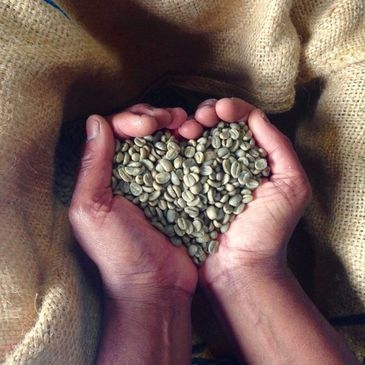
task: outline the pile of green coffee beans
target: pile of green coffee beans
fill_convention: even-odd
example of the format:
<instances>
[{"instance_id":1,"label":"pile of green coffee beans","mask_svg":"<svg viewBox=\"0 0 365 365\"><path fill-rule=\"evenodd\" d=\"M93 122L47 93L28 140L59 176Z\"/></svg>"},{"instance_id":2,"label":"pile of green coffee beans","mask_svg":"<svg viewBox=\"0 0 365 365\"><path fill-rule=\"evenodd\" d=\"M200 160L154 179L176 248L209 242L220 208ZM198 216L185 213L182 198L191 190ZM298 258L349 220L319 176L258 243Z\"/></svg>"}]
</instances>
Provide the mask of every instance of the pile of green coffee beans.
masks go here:
<instances>
[{"instance_id":1,"label":"pile of green coffee beans","mask_svg":"<svg viewBox=\"0 0 365 365\"><path fill-rule=\"evenodd\" d=\"M217 249L217 238L219 233L225 233L236 216L244 210L246 205L253 200L252 191L259 187L260 177L269 177L270 171L266 158L267 154L265 150L256 146L252 133L244 122L228 123L219 122L217 127L206 130L201 138L194 140L177 141L169 131L160 131L151 136L123 141L117 140L113 168L112 185L113 193L121 195L140 207L145 215L158 230L165 234L175 246L184 245L196 264L201 264L209 254L213 254Z\"/></svg>"}]
</instances>

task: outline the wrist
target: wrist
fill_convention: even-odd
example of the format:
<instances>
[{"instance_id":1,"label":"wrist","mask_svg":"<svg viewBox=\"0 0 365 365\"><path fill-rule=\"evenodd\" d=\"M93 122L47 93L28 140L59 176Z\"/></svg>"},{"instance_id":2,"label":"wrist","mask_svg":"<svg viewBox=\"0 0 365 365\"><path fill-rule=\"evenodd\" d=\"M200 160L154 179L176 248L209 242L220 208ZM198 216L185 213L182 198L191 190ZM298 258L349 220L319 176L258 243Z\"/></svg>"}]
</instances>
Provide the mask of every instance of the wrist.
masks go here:
<instances>
[{"instance_id":1,"label":"wrist","mask_svg":"<svg viewBox=\"0 0 365 365\"><path fill-rule=\"evenodd\" d=\"M197 271L189 272L176 275L176 272L145 272L122 275L107 275L101 271L101 275L103 286L104 296L110 300L125 302L126 301L138 302L148 300L149 304L160 303L161 301L168 302L172 300L188 300L190 301L195 290L197 282ZM181 274L185 274L181 279Z\"/></svg>"},{"instance_id":2,"label":"wrist","mask_svg":"<svg viewBox=\"0 0 365 365\"><path fill-rule=\"evenodd\" d=\"M173 291L158 290L138 291L134 289L128 292L125 287L125 293L118 298L104 297L103 324L103 331L98 360L99 364L121 363L162 364L187 364L191 356L191 337L190 296L181 290Z\"/></svg>"},{"instance_id":3,"label":"wrist","mask_svg":"<svg viewBox=\"0 0 365 365\"><path fill-rule=\"evenodd\" d=\"M117 289L108 287L104 284L104 301L107 303L113 303L114 306L121 308L127 308L132 307L137 309L150 308L164 308L176 306L189 306L192 298L192 293L185 290L179 287L173 286L163 286L156 284L141 284L135 285L126 284L122 285L118 285Z\"/></svg>"},{"instance_id":4,"label":"wrist","mask_svg":"<svg viewBox=\"0 0 365 365\"><path fill-rule=\"evenodd\" d=\"M209 279L205 278L201 280L201 284L207 292L220 296L230 296L239 294L241 292L247 292L259 283L270 283L290 280L294 276L286 264L286 260L276 257L260 257L256 255L256 256L249 259L245 258L245 260L235 260L234 264L228 260L223 264L220 265L216 275L209 275Z\"/></svg>"},{"instance_id":5,"label":"wrist","mask_svg":"<svg viewBox=\"0 0 365 365\"><path fill-rule=\"evenodd\" d=\"M135 363L136 357L138 363L159 364L183 364L188 363L188 359L191 353L191 320L190 316L191 308L190 295L180 291L138 291L133 290L125 293L118 298L105 296L103 312L103 338L98 363L103 364L115 363L109 359L119 359L118 363ZM126 336L120 334L127 334Z\"/></svg>"},{"instance_id":6,"label":"wrist","mask_svg":"<svg viewBox=\"0 0 365 365\"><path fill-rule=\"evenodd\" d=\"M104 315L107 315L110 320L117 322L122 322L124 326L129 325L135 326L137 324L139 326L159 329L162 323L171 323L180 317L189 319L191 307L191 301L186 298L170 298L163 298L158 302L149 298L145 300L139 300L131 299L119 300L107 298L104 299L103 308Z\"/></svg>"}]
</instances>

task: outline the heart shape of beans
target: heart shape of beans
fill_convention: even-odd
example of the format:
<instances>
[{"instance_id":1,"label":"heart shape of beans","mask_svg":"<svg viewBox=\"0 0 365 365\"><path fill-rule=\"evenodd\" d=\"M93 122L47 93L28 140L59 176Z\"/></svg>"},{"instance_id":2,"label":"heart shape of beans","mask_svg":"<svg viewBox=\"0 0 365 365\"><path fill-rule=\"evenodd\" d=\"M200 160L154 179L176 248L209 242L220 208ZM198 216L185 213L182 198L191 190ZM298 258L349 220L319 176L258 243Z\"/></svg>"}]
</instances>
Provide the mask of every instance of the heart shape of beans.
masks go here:
<instances>
[{"instance_id":1,"label":"heart shape of beans","mask_svg":"<svg viewBox=\"0 0 365 365\"><path fill-rule=\"evenodd\" d=\"M250 130L244 122L230 123L219 122L216 128L207 129L199 139L178 141L168 130L160 131L151 136L139 137L123 141L117 140L113 166L112 186L113 194L123 196L141 208L154 227L166 235L175 246L184 245L195 263L199 265L204 262L208 255L216 252L218 245L218 235L227 232L230 224L245 208L253 199L252 192L259 186L260 178L269 176L270 172L266 158L267 152L257 146Z\"/></svg>"}]
</instances>

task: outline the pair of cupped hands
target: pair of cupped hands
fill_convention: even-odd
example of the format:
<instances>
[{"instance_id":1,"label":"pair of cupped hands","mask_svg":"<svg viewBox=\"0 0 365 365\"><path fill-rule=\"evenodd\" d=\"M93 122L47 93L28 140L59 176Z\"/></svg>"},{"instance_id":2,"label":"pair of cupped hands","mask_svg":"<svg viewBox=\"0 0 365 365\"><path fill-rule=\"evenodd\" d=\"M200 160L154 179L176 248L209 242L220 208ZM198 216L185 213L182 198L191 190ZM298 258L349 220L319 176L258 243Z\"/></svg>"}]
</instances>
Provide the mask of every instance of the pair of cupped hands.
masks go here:
<instances>
[{"instance_id":1,"label":"pair of cupped hands","mask_svg":"<svg viewBox=\"0 0 365 365\"><path fill-rule=\"evenodd\" d=\"M69 212L69 217L76 239L89 257L96 263L101 275L105 293L110 300L151 300L178 295L192 297L198 282L204 287L215 287L235 290L237 285L254 275L276 276L286 272L286 244L310 198L311 192L307 177L290 142L267 118L263 112L243 100L236 98L224 98L219 100L209 99L199 105L194 115L189 117L182 108L157 108L144 104L137 104L121 112L105 118L97 115L90 116L86 122L87 140ZM198 269L183 247L174 247L165 236L155 229L148 221L141 210L123 197L112 195L111 184L112 165L115 147L114 136L121 138L142 137L165 127L181 138L198 138L205 128L214 127L220 119L225 122L246 121L258 145L267 151L272 174L268 179L264 179L254 194L254 199L233 222L227 232L218 236L219 249Z\"/></svg>"}]
</instances>

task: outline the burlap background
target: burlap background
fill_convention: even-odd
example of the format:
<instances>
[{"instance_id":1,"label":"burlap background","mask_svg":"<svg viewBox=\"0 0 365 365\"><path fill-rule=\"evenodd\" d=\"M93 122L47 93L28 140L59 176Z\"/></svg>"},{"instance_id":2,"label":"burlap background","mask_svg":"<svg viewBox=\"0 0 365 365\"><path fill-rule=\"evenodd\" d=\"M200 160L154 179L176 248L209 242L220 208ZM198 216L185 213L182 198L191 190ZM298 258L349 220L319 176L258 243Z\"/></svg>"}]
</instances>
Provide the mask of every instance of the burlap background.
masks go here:
<instances>
[{"instance_id":1,"label":"burlap background","mask_svg":"<svg viewBox=\"0 0 365 365\"><path fill-rule=\"evenodd\" d=\"M54 194L54 153L62 122L75 120L91 113L106 113L127 103L164 75L174 75L180 85L208 93L242 96L270 113L281 113L293 108L297 87L302 85L308 94L308 107L304 104L285 121L296 126L293 132L297 147L314 185L314 200L304 219L303 229L307 240L297 250L311 244L313 260L308 263L312 275L307 288L323 313L337 324L358 356L365 357L365 328L364 324L365 301L365 86L365 5L363 0L233 0L229 1L207 0L64 0L59 2L36 0L0 0L0 166L1 170L0 249L0 360L8 364L91 364L94 358L99 326L99 303L92 281L78 264L67 221L67 211ZM318 93L306 86L314 79L320 87Z\"/></svg>"}]
</instances>

